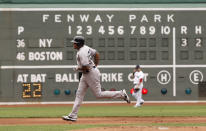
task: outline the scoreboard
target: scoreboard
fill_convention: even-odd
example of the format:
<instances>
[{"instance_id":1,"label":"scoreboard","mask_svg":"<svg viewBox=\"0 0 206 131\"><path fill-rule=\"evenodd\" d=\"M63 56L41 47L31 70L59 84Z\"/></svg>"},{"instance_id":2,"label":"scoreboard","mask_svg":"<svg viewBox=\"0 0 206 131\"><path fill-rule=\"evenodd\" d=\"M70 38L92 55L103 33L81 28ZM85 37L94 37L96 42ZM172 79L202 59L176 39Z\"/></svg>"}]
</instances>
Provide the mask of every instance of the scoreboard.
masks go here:
<instances>
[{"instance_id":1,"label":"scoreboard","mask_svg":"<svg viewBox=\"0 0 206 131\"><path fill-rule=\"evenodd\" d=\"M152 101L193 100L206 100L206 81L205 83L206 67L206 8L127 8L17 8L5 9L1 8L0 13L0 102L51 102L74 101L75 95L81 75L71 69L76 66L76 52L73 48L73 44L70 42L74 36L81 35L85 37L86 45L96 49L100 54L100 63L99 67L101 74L101 80L102 90L118 90L125 89L129 92L133 85L131 76L135 65L140 64L145 75L144 82L144 87L149 92L142 97L146 100ZM98 101L89 89L84 100L89 101Z\"/></svg>"}]
</instances>

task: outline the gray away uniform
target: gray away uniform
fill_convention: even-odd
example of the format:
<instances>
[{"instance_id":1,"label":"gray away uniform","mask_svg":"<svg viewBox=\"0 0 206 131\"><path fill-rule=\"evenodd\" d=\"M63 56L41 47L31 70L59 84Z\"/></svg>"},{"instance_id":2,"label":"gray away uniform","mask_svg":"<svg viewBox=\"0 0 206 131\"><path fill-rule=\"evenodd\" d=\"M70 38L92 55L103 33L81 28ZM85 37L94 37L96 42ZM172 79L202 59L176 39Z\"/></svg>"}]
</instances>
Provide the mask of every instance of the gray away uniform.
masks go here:
<instances>
[{"instance_id":1,"label":"gray away uniform","mask_svg":"<svg viewBox=\"0 0 206 131\"><path fill-rule=\"evenodd\" d=\"M125 97L124 93L121 91L101 91L100 78L100 72L99 70L95 65L93 61L93 58L96 52L96 50L85 45L79 49L76 56L77 62L78 67L80 68L83 66L87 66L91 67L88 69L90 69L88 73L83 73L83 74L80 80L77 92L76 91L76 96L72 111L69 115L70 117L77 118L78 111L80 106L82 102L86 92L89 87L97 98L119 98L124 99Z\"/></svg>"}]
</instances>

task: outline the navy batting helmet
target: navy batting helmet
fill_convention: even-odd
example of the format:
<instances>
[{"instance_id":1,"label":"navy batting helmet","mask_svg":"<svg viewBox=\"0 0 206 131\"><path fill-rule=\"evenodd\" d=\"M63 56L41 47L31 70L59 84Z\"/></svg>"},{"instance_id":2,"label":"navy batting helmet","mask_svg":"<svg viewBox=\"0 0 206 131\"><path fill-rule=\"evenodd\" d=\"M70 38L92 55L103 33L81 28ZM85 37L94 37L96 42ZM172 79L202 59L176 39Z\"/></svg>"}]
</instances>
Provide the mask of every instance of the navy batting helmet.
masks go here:
<instances>
[{"instance_id":1,"label":"navy batting helmet","mask_svg":"<svg viewBox=\"0 0 206 131\"><path fill-rule=\"evenodd\" d=\"M83 46L85 41L83 36L75 36L71 42L77 44L77 46Z\"/></svg>"},{"instance_id":2,"label":"navy batting helmet","mask_svg":"<svg viewBox=\"0 0 206 131\"><path fill-rule=\"evenodd\" d=\"M140 65L136 65L135 69L136 69L140 68Z\"/></svg>"}]
</instances>

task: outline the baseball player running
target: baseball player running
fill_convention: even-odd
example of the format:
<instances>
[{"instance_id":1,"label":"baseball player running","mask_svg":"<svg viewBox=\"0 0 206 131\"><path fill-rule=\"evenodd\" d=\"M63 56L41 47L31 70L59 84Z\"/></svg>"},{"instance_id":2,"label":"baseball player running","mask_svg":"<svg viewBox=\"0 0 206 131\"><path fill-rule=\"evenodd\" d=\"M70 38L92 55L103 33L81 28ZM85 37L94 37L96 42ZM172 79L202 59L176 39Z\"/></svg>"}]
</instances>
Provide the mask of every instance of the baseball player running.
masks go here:
<instances>
[{"instance_id":1,"label":"baseball player running","mask_svg":"<svg viewBox=\"0 0 206 131\"><path fill-rule=\"evenodd\" d=\"M134 85L133 89L131 89L132 96L137 100L135 106L134 104L135 109L136 107L140 107L144 102L144 100L142 98L142 94L143 82L144 74L141 69L139 65L136 65L136 66L133 73L134 81L133 80Z\"/></svg>"},{"instance_id":2,"label":"baseball player running","mask_svg":"<svg viewBox=\"0 0 206 131\"><path fill-rule=\"evenodd\" d=\"M77 49L77 53L76 57L77 63L77 67L73 70L80 71L83 73L83 74L80 80L77 92L76 91L76 96L72 111L71 112L69 115L61 117L64 119L62 120L72 121L76 121L78 117L78 111L82 102L86 92L88 88L92 88L91 89L94 95L98 98L119 98L124 100L128 103L130 103L130 100L128 95L127 94L125 89L118 91L101 91L100 78L100 72L97 66L99 62L99 54L96 50L84 45L85 42L84 37L80 36L75 36L73 40L71 41L73 44L74 49Z\"/></svg>"}]
</instances>

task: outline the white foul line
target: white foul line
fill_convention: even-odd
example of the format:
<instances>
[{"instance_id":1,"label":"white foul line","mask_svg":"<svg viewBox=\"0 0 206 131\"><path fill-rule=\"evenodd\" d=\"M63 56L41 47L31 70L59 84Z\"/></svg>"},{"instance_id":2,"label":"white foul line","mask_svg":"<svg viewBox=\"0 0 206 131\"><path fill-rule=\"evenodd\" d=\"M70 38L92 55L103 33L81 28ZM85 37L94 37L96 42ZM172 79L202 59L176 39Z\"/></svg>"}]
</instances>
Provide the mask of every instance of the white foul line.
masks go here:
<instances>
[{"instance_id":1,"label":"white foul line","mask_svg":"<svg viewBox=\"0 0 206 131\"><path fill-rule=\"evenodd\" d=\"M176 96L176 30L174 26L173 29L173 96Z\"/></svg>"}]
</instances>

